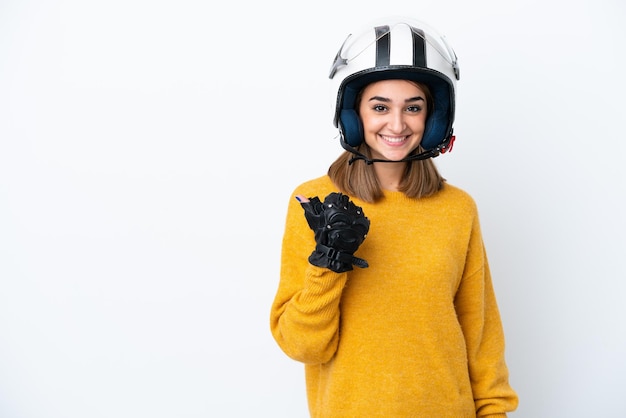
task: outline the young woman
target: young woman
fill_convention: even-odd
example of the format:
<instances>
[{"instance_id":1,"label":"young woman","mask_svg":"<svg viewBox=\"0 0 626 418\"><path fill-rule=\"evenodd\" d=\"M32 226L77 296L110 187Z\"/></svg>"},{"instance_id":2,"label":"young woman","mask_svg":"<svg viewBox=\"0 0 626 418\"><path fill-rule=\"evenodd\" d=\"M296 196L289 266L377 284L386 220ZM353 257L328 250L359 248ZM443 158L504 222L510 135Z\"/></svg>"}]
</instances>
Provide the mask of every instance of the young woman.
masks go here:
<instances>
[{"instance_id":1,"label":"young woman","mask_svg":"<svg viewBox=\"0 0 626 418\"><path fill-rule=\"evenodd\" d=\"M339 129L343 152L324 175L296 187L288 208L282 251L281 277L271 312L271 331L280 348L291 358L304 363L310 415L314 418L409 417L503 417L518 406L518 398L508 381L503 332L474 201L467 193L445 182L431 159L452 148L456 82L460 76L455 54L442 37L424 25L410 20L392 19L344 42L332 65L330 78L336 83L337 96L334 123Z\"/></svg>"}]
</instances>

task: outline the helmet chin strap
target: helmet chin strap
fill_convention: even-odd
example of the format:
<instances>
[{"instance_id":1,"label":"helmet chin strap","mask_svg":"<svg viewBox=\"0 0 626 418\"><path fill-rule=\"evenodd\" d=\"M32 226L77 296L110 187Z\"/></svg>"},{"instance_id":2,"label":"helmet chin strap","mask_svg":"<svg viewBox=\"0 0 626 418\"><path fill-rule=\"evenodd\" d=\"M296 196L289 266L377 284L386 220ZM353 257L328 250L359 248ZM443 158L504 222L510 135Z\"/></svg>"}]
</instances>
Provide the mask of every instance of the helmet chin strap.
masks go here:
<instances>
[{"instance_id":1,"label":"helmet chin strap","mask_svg":"<svg viewBox=\"0 0 626 418\"><path fill-rule=\"evenodd\" d=\"M342 133L339 133L341 147L355 155L348 161L350 166L355 160L363 160L368 165L375 163L389 163L408 162L418 160L423 160L436 157L442 153L445 153L451 151L455 138L452 134L447 141L432 149L416 154L410 155L400 160L372 159L369 158L350 145L346 142Z\"/></svg>"}]
</instances>

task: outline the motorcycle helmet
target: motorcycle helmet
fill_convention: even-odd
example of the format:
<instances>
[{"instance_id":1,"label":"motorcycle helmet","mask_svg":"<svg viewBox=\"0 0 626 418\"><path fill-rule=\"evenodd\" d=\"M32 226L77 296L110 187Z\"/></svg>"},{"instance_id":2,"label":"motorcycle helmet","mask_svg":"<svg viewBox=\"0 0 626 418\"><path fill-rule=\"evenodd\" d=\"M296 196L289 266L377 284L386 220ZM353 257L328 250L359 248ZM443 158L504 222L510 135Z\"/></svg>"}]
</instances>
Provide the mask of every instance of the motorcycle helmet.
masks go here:
<instances>
[{"instance_id":1,"label":"motorcycle helmet","mask_svg":"<svg viewBox=\"0 0 626 418\"><path fill-rule=\"evenodd\" d=\"M423 22L411 19L396 17L374 23L356 35L350 34L340 48L330 69L331 93L334 102L332 111L334 126L339 129L341 143L344 148L357 154L355 147L363 142L363 128L357 112L356 104L359 93L367 85L373 82L390 79L405 79L426 84L432 92L434 108L427 118L424 134L420 145L427 151L421 158L430 158L448 150L452 146L456 83L460 76L456 54L443 37Z\"/></svg>"}]
</instances>

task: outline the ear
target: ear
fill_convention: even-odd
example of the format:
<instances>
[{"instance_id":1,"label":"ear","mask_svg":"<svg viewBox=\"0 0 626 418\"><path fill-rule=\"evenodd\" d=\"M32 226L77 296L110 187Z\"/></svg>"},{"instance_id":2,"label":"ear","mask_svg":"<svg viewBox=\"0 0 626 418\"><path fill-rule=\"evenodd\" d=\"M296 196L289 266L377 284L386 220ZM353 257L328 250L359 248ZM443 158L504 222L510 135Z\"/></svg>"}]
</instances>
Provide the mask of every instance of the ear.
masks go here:
<instances>
[{"instance_id":1,"label":"ear","mask_svg":"<svg viewBox=\"0 0 626 418\"><path fill-rule=\"evenodd\" d=\"M343 134L345 141L351 146L356 147L362 143L364 137L362 124L357 112L353 109L341 109L339 120L340 128Z\"/></svg>"}]
</instances>

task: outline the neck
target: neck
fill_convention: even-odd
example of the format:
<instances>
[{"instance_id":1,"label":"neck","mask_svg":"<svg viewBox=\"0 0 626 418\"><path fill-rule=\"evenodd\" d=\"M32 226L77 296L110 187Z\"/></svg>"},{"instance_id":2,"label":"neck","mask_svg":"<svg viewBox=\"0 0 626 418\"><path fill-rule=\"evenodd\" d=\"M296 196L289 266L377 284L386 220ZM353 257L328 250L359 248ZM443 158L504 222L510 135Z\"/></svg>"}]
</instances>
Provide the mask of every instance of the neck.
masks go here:
<instances>
[{"instance_id":1,"label":"neck","mask_svg":"<svg viewBox=\"0 0 626 418\"><path fill-rule=\"evenodd\" d=\"M397 191L400 183L405 173L407 162L393 162L395 163L373 164L373 165L377 178L383 189L393 191Z\"/></svg>"}]
</instances>

